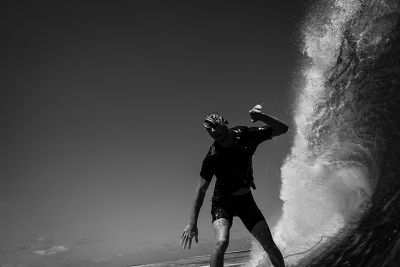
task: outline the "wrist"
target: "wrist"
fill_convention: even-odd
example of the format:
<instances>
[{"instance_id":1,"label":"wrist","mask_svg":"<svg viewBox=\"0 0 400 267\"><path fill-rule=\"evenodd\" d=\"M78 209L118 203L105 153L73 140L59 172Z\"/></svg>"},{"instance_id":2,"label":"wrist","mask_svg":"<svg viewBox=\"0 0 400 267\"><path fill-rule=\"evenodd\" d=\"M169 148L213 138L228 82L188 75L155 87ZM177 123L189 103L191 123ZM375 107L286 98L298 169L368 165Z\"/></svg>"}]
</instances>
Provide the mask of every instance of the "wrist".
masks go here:
<instances>
[{"instance_id":1,"label":"wrist","mask_svg":"<svg viewBox=\"0 0 400 267\"><path fill-rule=\"evenodd\" d=\"M267 117L267 115L263 113L259 113L257 118L258 118L259 121L264 121Z\"/></svg>"},{"instance_id":2,"label":"wrist","mask_svg":"<svg viewBox=\"0 0 400 267\"><path fill-rule=\"evenodd\" d=\"M264 114L260 112L253 112L255 113L250 113L250 116L253 122L255 122L261 120L265 117L265 114Z\"/></svg>"}]
</instances>

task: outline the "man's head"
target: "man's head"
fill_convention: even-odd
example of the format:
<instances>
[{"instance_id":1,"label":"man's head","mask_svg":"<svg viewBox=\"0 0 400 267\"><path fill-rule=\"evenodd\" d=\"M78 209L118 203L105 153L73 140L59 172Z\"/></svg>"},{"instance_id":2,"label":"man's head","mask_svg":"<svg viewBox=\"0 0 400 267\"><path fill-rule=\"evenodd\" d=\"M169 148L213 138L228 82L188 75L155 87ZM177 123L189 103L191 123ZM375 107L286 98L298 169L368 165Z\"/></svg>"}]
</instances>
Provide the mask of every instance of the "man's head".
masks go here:
<instances>
[{"instance_id":1,"label":"man's head","mask_svg":"<svg viewBox=\"0 0 400 267\"><path fill-rule=\"evenodd\" d=\"M224 141L226 138L228 134L228 121L222 116L218 113L214 112L209 114L204 117L204 122L203 124L207 131L214 140L220 143Z\"/></svg>"}]
</instances>

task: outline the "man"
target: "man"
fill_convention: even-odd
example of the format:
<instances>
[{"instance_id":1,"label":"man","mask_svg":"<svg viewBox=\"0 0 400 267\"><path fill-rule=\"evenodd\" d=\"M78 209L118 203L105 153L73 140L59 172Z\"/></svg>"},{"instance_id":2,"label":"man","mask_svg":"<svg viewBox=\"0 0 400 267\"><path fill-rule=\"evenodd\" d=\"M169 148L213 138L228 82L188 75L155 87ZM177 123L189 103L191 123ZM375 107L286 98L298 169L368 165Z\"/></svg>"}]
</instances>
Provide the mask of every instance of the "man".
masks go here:
<instances>
[{"instance_id":1,"label":"man","mask_svg":"<svg viewBox=\"0 0 400 267\"><path fill-rule=\"evenodd\" d=\"M181 244L190 249L193 236L198 243L197 219L207 189L214 174L217 179L212 200L212 221L215 232L215 248L211 256L210 267L216 267L223 266L224 255L229 243L229 233L234 215L238 216L246 227L259 242L267 253L274 267L284 267L284 261L281 253L273 240L268 226L261 212L257 206L252 196L250 187L255 189L252 167L252 157L258 145L264 141L287 132L288 126L279 120L261 112L261 105L256 105L250 112L252 122L261 121L267 125L260 127L251 127L239 126L228 129L228 122L219 113L213 113L206 116L204 122L204 126L214 141L203 162L200 174L201 178L195 192L189 225L183 231Z\"/></svg>"}]
</instances>

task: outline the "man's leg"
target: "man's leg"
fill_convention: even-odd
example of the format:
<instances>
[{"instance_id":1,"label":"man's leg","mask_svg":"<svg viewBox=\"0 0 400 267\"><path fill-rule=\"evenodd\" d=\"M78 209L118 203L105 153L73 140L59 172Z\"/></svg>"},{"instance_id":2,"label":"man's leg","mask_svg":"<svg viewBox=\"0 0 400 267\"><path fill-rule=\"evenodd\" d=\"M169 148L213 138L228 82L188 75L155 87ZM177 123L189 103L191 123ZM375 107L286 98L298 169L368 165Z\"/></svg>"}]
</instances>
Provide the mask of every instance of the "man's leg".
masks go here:
<instances>
[{"instance_id":1,"label":"man's leg","mask_svg":"<svg viewBox=\"0 0 400 267\"><path fill-rule=\"evenodd\" d=\"M284 260L282 255L279 249L274 242L269 228L265 220L261 220L252 228L251 232L253 235L258 241L267 253L272 264L276 267L284 267Z\"/></svg>"},{"instance_id":2,"label":"man's leg","mask_svg":"<svg viewBox=\"0 0 400 267\"><path fill-rule=\"evenodd\" d=\"M231 225L231 224L228 219L223 218L219 218L221 219L218 219L213 222L213 226L215 231L215 248L211 256L211 258L210 267L223 267L224 255L229 243L229 233Z\"/></svg>"}]
</instances>

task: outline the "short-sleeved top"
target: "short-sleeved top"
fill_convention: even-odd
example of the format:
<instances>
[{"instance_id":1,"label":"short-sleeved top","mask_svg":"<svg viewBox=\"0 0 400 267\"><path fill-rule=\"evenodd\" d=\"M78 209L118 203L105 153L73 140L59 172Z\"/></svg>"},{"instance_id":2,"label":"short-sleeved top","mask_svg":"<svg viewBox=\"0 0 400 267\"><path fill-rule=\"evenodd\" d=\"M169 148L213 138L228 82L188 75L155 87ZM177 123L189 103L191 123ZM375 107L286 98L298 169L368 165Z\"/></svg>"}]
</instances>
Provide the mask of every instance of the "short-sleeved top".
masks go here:
<instances>
[{"instance_id":1,"label":"short-sleeved top","mask_svg":"<svg viewBox=\"0 0 400 267\"><path fill-rule=\"evenodd\" d=\"M235 142L231 147L227 148L222 146L215 142L211 146L203 161L200 173L200 176L207 181L210 182L214 174L217 178L214 190L214 196L219 195L226 195L234 192L244 187L248 188L253 181L252 157L258 145L264 141L272 138L272 128L267 125L262 127L253 127L239 126L228 129L235 135Z\"/></svg>"}]
</instances>

